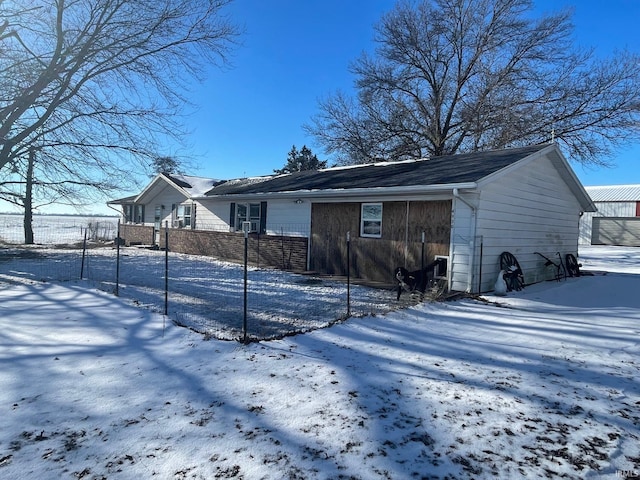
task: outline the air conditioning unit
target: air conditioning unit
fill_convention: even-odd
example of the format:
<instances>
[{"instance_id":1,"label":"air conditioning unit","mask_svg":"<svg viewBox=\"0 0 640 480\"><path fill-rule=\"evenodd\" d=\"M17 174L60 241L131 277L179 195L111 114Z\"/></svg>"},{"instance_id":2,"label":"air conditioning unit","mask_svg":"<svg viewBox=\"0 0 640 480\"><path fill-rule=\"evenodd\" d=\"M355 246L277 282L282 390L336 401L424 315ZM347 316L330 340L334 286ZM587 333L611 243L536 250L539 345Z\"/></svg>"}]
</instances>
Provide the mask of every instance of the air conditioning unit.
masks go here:
<instances>
[{"instance_id":1,"label":"air conditioning unit","mask_svg":"<svg viewBox=\"0 0 640 480\"><path fill-rule=\"evenodd\" d=\"M441 259L445 260L444 264L437 264L434 268L434 279L448 279L449 261L449 256L439 255L435 255L433 259L437 260Z\"/></svg>"}]
</instances>

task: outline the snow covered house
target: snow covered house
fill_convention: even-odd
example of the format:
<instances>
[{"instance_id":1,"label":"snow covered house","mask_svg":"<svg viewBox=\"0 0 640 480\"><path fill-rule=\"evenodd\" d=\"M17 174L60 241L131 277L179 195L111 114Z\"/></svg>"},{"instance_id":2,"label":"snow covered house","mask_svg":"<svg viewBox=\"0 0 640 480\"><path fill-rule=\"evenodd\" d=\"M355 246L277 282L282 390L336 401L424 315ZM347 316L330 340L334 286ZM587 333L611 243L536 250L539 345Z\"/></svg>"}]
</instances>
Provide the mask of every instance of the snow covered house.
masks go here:
<instances>
[{"instance_id":1,"label":"snow covered house","mask_svg":"<svg viewBox=\"0 0 640 480\"><path fill-rule=\"evenodd\" d=\"M595 210L594 205L555 143L518 148L445 156L428 159L333 168L215 183L206 193L190 198L197 208L191 224L199 235L183 236L177 243L181 251L236 259L231 243L240 245L238 233L246 226L255 242L262 242L258 256L271 255L263 264L273 264L275 259L294 259L298 269L342 275L347 269L347 236L350 249L350 272L358 278L392 284L394 267L403 266L413 271L439 257L447 259L447 270L443 274L451 290L481 292L492 290L499 270L499 256L505 250L515 255L524 272L526 284L550 278L554 274L536 252L551 256L557 253L577 255L579 217L582 213ZM269 239L282 239L267 245ZM141 193L135 201L145 200Z\"/></svg>"},{"instance_id":2,"label":"snow covered house","mask_svg":"<svg viewBox=\"0 0 640 480\"><path fill-rule=\"evenodd\" d=\"M640 184L626 185L590 186L584 188L592 199L598 212L586 212L580 220L580 244L640 246Z\"/></svg>"}]
</instances>

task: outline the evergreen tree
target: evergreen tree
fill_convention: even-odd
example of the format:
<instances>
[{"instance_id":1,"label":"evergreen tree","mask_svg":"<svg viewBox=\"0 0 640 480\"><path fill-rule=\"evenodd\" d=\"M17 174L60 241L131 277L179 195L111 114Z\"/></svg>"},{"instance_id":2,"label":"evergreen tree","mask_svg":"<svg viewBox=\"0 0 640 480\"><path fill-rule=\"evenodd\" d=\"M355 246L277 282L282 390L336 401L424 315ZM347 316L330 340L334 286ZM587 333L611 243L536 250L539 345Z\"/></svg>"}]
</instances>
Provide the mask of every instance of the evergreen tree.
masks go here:
<instances>
[{"instance_id":1,"label":"evergreen tree","mask_svg":"<svg viewBox=\"0 0 640 480\"><path fill-rule=\"evenodd\" d=\"M180 168L180 164L178 160L172 157L166 156L155 158L153 162L153 170L155 174L165 173L166 174L181 174L183 173Z\"/></svg>"},{"instance_id":2,"label":"evergreen tree","mask_svg":"<svg viewBox=\"0 0 640 480\"><path fill-rule=\"evenodd\" d=\"M281 169L275 169L273 173L280 174L293 173L293 172L322 169L327 167L327 161L320 161L305 144L299 152L294 144L293 145L291 151L288 153L286 165Z\"/></svg>"}]
</instances>

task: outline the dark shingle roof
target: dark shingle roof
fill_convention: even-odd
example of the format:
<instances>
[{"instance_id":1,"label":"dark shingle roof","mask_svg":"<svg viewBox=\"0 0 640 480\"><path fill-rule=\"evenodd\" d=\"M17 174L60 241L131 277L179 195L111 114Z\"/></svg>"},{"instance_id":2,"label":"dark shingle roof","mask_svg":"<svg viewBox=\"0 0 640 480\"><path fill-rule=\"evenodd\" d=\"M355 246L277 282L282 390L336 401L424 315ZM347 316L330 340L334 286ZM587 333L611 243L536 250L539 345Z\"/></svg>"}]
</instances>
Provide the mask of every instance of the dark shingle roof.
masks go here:
<instances>
[{"instance_id":1,"label":"dark shingle roof","mask_svg":"<svg viewBox=\"0 0 640 480\"><path fill-rule=\"evenodd\" d=\"M123 197L125 198L111 200L107 202L107 205L121 205L125 204L132 203L134 202L137 196L138 195L131 195L133 196Z\"/></svg>"},{"instance_id":2,"label":"dark shingle roof","mask_svg":"<svg viewBox=\"0 0 640 480\"><path fill-rule=\"evenodd\" d=\"M335 168L317 171L306 171L272 177L250 182L234 181L226 182L214 187L206 193L207 196L321 190L409 186L420 185L442 185L475 182L491 174L549 146L549 144L518 148L435 157L430 159L391 163L375 164L346 168Z\"/></svg>"}]
</instances>

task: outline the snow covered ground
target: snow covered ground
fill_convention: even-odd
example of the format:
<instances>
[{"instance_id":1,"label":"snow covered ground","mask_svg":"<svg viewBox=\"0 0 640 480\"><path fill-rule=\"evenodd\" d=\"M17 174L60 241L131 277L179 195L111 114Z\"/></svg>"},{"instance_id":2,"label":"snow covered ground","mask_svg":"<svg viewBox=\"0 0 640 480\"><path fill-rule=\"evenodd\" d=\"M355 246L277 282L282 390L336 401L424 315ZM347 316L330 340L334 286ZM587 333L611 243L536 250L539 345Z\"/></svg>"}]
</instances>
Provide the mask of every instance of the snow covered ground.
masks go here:
<instances>
[{"instance_id":1,"label":"snow covered ground","mask_svg":"<svg viewBox=\"0 0 640 480\"><path fill-rule=\"evenodd\" d=\"M83 241L86 229L88 238L112 239L116 237L118 218L113 216L104 217L100 216L54 215L41 215L35 214L33 218L34 241L38 244L67 244ZM0 242L15 243L20 243L24 242L23 216L16 214L0 214Z\"/></svg>"},{"instance_id":2,"label":"snow covered ground","mask_svg":"<svg viewBox=\"0 0 640 480\"><path fill-rule=\"evenodd\" d=\"M366 316L301 335L246 345L212 339L166 322L163 316L93 288L85 282L0 284L0 478L25 479L237 478L242 479L581 478L620 478L640 475L640 248L590 247L580 249L580 261L596 275L534 285L508 296L423 304L382 315Z\"/></svg>"},{"instance_id":3,"label":"snow covered ground","mask_svg":"<svg viewBox=\"0 0 640 480\"><path fill-rule=\"evenodd\" d=\"M164 312L165 300L165 251L121 247L119 269L117 268L116 251L112 246L99 246L87 249L84 256L81 249L36 246L13 246L0 248L0 281L16 283L35 280L53 282L76 280L81 277L102 290L112 293L116 292L116 271L119 271L119 295L158 312ZM347 284L342 281L296 274L275 269L249 267L247 301L247 338L264 340L329 326L347 315ZM168 258L168 315L171 320L217 339L234 340L243 338L244 293L243 266L206 257L170 252ZM390 289L383 290L351 285L349 307L352 316L358 316L382 314L417 301L409 295L403 295L401 305L396 300L396 293Z\"/></svg>"}]
</instances>

